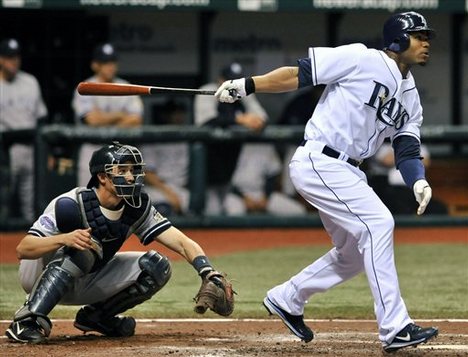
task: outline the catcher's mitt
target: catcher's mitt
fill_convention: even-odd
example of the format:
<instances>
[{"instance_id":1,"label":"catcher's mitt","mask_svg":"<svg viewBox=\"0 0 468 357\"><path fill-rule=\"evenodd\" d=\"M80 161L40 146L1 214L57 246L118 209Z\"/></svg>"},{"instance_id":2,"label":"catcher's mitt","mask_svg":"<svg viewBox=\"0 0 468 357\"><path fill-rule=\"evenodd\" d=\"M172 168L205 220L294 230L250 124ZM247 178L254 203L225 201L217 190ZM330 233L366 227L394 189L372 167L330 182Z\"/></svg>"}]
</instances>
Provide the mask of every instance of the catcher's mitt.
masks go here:
<instances>
[{"instance_id":1,"label":"catcher's mitt","mask_svg":"<svg viewBox=\"0 0 468 357\"><path fill-rule=\"evenodd\" d=\"M195 303L194 311L200 314L205 313L208 308L220 315L224 316L228 316L233 312L234 306L234 295L235 293L232 288L232 284L227 280L225 275L216 271L212 271L202 280L202 284L197 294L194 299Z\"/></svg>"}]
</instances>

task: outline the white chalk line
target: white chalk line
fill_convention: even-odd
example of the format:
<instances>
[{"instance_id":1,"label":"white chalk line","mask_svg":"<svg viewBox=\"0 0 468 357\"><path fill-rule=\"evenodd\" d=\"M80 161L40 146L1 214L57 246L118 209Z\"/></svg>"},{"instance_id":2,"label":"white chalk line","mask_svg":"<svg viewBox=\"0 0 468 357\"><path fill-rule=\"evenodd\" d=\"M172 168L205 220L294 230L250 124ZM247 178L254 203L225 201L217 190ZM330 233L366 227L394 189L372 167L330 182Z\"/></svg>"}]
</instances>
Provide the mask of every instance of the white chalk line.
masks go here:
<instances>
[{"instance_id":1,"label":"white chalk line","mask_svg":"<svg viewBox=\"0 0 468 357\"><path fill-rule=\"evenodd\" d=\"M144 323L176 323L197 322L220 323L227 322L225 323L240 322L257 322L259 323L275 321L279 321L281 320L272 318L264 319L259 319L241 318L237 319L233 318L164 318L148 319L144 318L142 319L136 319L137 322ZM315 323L314 322L320 323L324 322L331 323L375 323L375 320L345 319L304 319L305 322ZM428 323L435 322L464 323L468 323L468 319L414 319L418 322ZM52 319L52 322L73 322L75 319ZM11 320L0 320L0 323L11 323Z\"/></svg>"},{"instance_id":2,"label":"white chalk line","mask_svg":"<svg viewBox=\"0 0 468 357\"><path fill-rule=\"evenodd\" d=\"M376 340L377 334L369 332L336 332L330 333L324 332L315 334L315 342L320 343L332 342L335 343L339 342L348 344L369 345L376 345L380 343ZM271 343L293 343L298 342L298 338L289 333L281 334L275 334L269 333L261 336L254 334L251 336L234 337L219 338L209 337L202 339L208 342L226 342L231 341L235 342L246 341L263 343L267 341ZM206 347L200 347L192 346L186 347L178 345L152 346L150 345L144 348L156 352L176 350L181 351L189 351L193 353L204 351L203 356L207 357L212 356L228 356L235 357L235 349L216 347L216 353L212 355L205 353L211 350ZM431 350L446 350L468 352L468 345L462 344L437 344L436 340L429 345L419 345L417 348ZM180 321L181 319L140 319L136 321L143 323L147 323L164 320L165 321ZM444 334L447 338L454 337L468 339L468 334ZM52 320L58 322L73 320L61 319ZM242 321L249 321L261 322L260 320L256 320L243 319ZM191 320L200 321L200 319L183 319L184 320ZM0 336L0 339L6 339L6 336ZM127 347L119 347L121 351ZM202 321L210 321L210 319L203 319ZM344 322L350 320L338 320ZM230 319L234 322L239 320Z\"/></svg>"},{"instance_id":3,"label":"white chalk line","mask_svg":"<svg viewBox=\"0 0 468 357\"><path fill-rule=\"evenodd\" d=\"M207 318L162 318L158 319L136 319L136 321L142 324L163 323L186 323L190 322L209 323L233 323L231 322L261 323L281 320L277 319L249 319ZM316 341L321 342L334 341L338 338L340 342L358 344L375 344L379 342L371 340L376 337L377 333L355 332L340 332L336 333L316 333ZM276 335L268 334L268 336L258 336L247 339L253 342L263 342L267 340L271 342L297 342L297 338L292 335ZM464 351L468 351L468 345L442 344L432 344L428 345L423 345L417 346L421 349ZM313 323L325 322L330 323L348 323L352 322L363 323L372 323L376 320L342 319L305 319L306 322ZM417 319L418 322L436 323L438 322L461 323L468 323L468 319ZM157 350L167 350L176 349L181 350L182 346L153 346L152 349ZM468 338L468 334L444 334L444 336L451 337ZM216 356L223 356L233 352L229 348L222 351L217 351ZM74 319L52 319L52 322L68 322L72 323ZM236 340L235 338L227 338L225 339L218 339L223 341ZM12 320L0 320L0 323L10 323ZM206 338L207 341L214 341L214 338ZM6 339L7 337L3 335L0 339ZM189 348L193 352L193 346ZM366 336L370 340L365 340ZM243 336L244 341L247 337ZM357 340L356 337L362 337Z\"/></svg>"}]
</instances>

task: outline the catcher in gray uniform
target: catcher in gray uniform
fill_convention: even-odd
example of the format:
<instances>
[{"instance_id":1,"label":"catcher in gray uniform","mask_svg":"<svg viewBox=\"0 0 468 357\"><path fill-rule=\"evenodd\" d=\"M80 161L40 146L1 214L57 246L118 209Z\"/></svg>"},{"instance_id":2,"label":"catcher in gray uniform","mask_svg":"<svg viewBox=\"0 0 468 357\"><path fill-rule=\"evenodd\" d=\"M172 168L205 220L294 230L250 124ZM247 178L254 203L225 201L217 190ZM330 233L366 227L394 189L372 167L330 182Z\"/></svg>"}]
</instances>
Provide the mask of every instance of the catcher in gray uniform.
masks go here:
<instances>
[{"instance_id":1,"label":"catcher in gray uniform","mask_svg":"<svg viewBox=\"0 0 468 357\"><path fill-rule=\"evenodd\" d=\"M135 234L144 246L156 241L184 257L196 270L202 279L202 286L197 294L195 311L202 313L208 308L223 315L232 313L233 303L231 287L222 274L215 271L201 247L175 227L152 206L147 194L142 191L144 176L144 162L140 151L135 147L114 142L95 151L90 161L91 179L86 187L78 187L53 199L16 248L21 261L19 271L21 284L29 295L25 303L16 313L13 321L6 332L8 338L17 342L42 343L48 338L52 327L48 315L57 304L82 305L75 318L74 326L83 332L96 331L107 336L132 336L135 331L136 319L117 315L149 299L165 285L171 276L171 267L168 258L153 250L146 252L118 252L124 242L130 235ZM223 292L227 292L228 304L206 301L201 306L206 286L217 291L218 298L223 300ZM215 310L222 305L223 311Z\"/></svg>"}]
</instances>

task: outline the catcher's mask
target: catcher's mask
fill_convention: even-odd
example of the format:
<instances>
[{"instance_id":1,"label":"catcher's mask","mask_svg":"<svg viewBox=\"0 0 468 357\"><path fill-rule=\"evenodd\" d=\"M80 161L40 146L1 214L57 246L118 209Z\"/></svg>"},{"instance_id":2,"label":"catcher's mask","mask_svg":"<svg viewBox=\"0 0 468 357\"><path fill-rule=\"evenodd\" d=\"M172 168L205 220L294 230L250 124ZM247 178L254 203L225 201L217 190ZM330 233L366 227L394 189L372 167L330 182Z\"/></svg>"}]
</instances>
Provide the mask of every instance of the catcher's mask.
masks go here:
<instances>
[{"instance_id":1,"label":"catcher's mask","mask_svg":"<svg viewBox=\"0 0 468 357\"><path fill-rule=\"evenodd\" d=\"M385 23L383 29L383 35L384 49L399 53L406 51L409 47L410 43L410 32L425 32L427 35L429 40L434 38L436 34L434 30L429 27L425 18L417 12L412 11L410 12L399 13L391 16Z\"/></svg>"},{"instance_id":2,"label":"catcher's mask","mask_svg":"<svg viewBox=\"0 0 468 357\"><path fill-rule=\"evenodd\" d=\"M128 145L123 145L118 142L114 142L110 145L105 146L94 152L89 164L90 172L92 176L86 188L97 187L99 182L97 176L98 173L105 173L111 180L116 190L117 196L123 198L128 205L137 208L141 206L141 191L144 184L144 168L145 164L141 153L136 147ZM133 179L129 180L129 172L130 172Z\"/></svg>"}]
</instances>

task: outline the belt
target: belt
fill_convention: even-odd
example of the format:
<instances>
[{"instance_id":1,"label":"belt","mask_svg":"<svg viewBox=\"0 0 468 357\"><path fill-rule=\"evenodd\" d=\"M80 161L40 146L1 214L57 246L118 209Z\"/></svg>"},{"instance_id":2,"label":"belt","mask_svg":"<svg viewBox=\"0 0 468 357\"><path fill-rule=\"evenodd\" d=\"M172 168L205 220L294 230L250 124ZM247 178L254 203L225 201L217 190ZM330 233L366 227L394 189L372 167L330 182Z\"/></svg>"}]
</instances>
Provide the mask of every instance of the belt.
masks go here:
<instances>
[{"instance_id":1,"label":"belt","mask_svg":"<svg viewBox=\"0 0 468 357\"><path fill-rule=\"evenodd\" d=\"M336 159L340 159L341 154L337 151L330 147L326 145L325 145L322 151L323 154ZM348 157L345 161L351 165L357 167L363 162ZM300 144L300 146L305 146L307 140L302 140Z\"/></svg>"}]
</instances>

